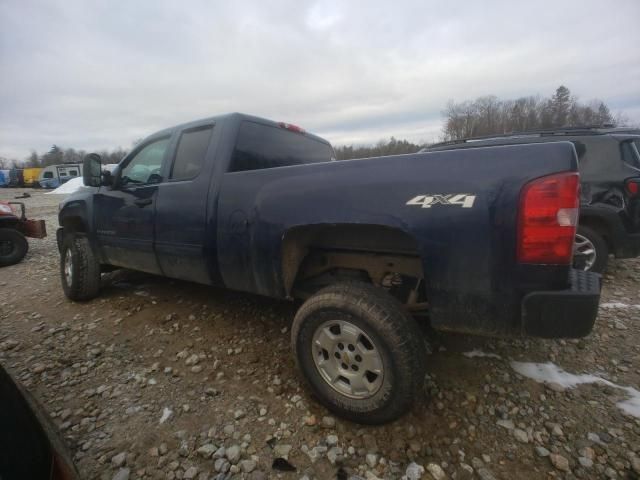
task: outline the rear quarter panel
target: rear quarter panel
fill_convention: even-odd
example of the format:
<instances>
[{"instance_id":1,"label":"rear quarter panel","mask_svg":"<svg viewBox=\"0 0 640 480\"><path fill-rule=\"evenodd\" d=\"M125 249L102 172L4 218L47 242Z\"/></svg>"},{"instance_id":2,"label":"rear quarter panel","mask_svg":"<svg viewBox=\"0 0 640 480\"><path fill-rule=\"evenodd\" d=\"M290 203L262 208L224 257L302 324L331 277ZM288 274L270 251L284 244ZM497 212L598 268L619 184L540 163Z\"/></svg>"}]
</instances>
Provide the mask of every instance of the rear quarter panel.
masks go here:
<instances>
[{"instance_id":1,"label":"rear quarter panel","mask_svg":"<svg viewBox=\"0 0 640 480\"><path fill-rule=\"evenodd\" d=\"M577 164L574 146L566 141L561 143L491 147L375 158L231 173L225 173L219 199L217 240L221 273L226 287L277 297L285 296L282 277L282 240L288 229L305 225L371 224L396 228L412 236L417 241L426 279L426 290L434 326L461 330L489 332L483 322L492 322L494 333L518 328L523 269L515 263L516 225L520 190L525 183L535 178L563 171L576 171ZM406 203L418 195L457 193L476 195L472 209L457 205L434 205L430 209ZM568 269L551 269L553 275L567 277Z\"/></svg>"}]
</instances>

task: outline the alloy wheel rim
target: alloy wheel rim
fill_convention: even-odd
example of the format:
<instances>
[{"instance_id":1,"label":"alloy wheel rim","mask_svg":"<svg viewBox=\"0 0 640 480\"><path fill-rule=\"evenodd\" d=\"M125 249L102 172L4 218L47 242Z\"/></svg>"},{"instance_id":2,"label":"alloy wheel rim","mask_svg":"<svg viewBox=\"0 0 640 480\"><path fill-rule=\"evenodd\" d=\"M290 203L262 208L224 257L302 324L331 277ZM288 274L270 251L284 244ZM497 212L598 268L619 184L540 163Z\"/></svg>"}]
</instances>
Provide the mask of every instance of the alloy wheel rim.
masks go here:
<instances>
[{"instance_id":1,"label":"alloy wheel rim","mask_svg":"<svg viewBox=\"0 0 640 480\"><path fill-rule=\"evenodd\" d=\"M64 272L66 284L70 286L72 284L73 276L73 261L72 257L71 252L67 252L67 254L65 258L64 267Z\"/></svg>"},{"instance_id":2,"label":"alloy wheel rim","mask_svg":"<svg viewBox=\"0 0 640 480\"><path fill-rule=\"evenodd\" d=\"M583 270L590 270L595 263L597 258L595 246L588 238L580 234L576 234L574 244L574 252L573 250L574 257L580 260L579 264Z\"/></svg>"},{"instance_id":3,"label":"alloy wheel rim","mask_svg":"<svg viewBox=\"0 0 640 480\"><path fill-rule=\"evenodd\" d=\"M331 320L324 323L317 328L312 339L312 351L314 363L323 380L337 392L350 398L359 399L369 398L376 394L382 385L384 376L384 366L382 357L379 350L368 335L359 327L350 322L342 320Z\"/></svg>"}]
</instances>

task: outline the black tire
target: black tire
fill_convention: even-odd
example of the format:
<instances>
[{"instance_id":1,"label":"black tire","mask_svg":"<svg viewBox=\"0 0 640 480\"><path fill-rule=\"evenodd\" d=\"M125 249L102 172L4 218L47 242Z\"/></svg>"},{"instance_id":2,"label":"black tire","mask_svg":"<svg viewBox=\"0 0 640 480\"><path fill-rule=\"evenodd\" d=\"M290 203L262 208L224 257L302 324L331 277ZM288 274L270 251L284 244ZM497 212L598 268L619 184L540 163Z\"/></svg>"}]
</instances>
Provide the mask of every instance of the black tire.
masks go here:
<instances>
[{"instance_id":1,"label":"black tire","mask_svg":"<svg viewBox=\"0 0 640 480\"><path fill-rule=\"evenodd\" d=\"M395 419L408 411L413 401L420 396L424 385L426 348L424 338L415 320L407 313L399 302L385 291L368 284L357 282L345 282L326 287L308 299L297 312L292 327L292 344L297 364L312 391L322 404L334 413L351 421L367 424L381 424ZM320 361L328 358L328 350L312 346L317 332L326 331L326 325L335 321L346 322L347 328L354 327L365 335L358 338L371 343L374 351L380 357L382 365L382 376L378 389L367 398L353 398L339 391L324 378L314 359L315 354ZM332 384L343 387L351 383L343 375L338 375L339 381ZM338 355L339 351L333 353L338 359L337 363L343 362ZM349 368L353 368L359 354ZM347 367L348 374L356 375ZM343 343L337 343L337 349ZM378 376L372 376L375 382ZM366 376L364 369L361 375Z\"/></svg>"},{"instance_id":2,"label":"black tire","mask_svg":"<svg viewBox=\"0 0 640 480\"><path fill-rule=\"evenodd\" d=\"M574 255L573 266L579 269L599 273L603 273L606 269L609 258L609 248L607 243L603 236L597 231L591 227L579 225L576 234L576 242L574 250ZM589 260L587 256L579 254L582 251L588 251L594 250L595 259Z\"/></svg>"},{"instance_id":3,"label":"black tire","mask_svg":"<svg viewBox=\"0 0 640 480\"><path fill-rule=\"evenodd\" d=\"M10 228L0 228L0 266L6 266L13 265L21 261L28 251L29 245L24 235L17 230Z\"/></svg>"},{"instance_id":4,"label":"black tire","mask_svg":"<svg viewBox=\"0 0 640 480\"><path fill-rule=\"evenodd\" d=\"M60 260L60 271L63 290L68 299L79 301L89 300L96 297L99 292L101 275L100 274L100 265L88 239L84 236L68 235L64 238ZM70 275L67 274L66 267L70 267ZM67 264L67 258L70 258L70 265Z\"/></svg>"}]
</instances>

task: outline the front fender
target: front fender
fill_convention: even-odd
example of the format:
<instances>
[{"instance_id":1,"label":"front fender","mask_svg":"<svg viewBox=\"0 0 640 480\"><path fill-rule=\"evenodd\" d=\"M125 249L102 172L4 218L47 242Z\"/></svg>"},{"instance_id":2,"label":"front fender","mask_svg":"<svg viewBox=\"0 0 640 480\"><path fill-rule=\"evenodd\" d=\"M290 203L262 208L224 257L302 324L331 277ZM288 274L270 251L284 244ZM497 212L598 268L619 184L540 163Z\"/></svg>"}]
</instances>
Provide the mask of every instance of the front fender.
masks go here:
<instances>
[{"instance_id":1,"label":"front fender","mask_svg":"<svg viewBox=\"0 0 640 480\"><path fill-rule=\"evenodd\" d=\"M56 232L56 237L59 249L61 249L64 236L69 233L80 234L87 237L95 250L99 252L93 217L93 192L81 192L70 196L61 206L58 215L58 220L60 227Z\"/></svg>"},{"instance_id":2,"label":"front fender","mask_svg":"<svg viewBox=\"0 0 640 480\"><path fill-rule=\"evenodd\" d=\"M91 196L83 197L69 199L62 204L58 214L58 222L61 227L76 231L80 231L90 235L93 231L93 217L92 213L93 207L93 200Z\"/></svg>"}]
</instances>

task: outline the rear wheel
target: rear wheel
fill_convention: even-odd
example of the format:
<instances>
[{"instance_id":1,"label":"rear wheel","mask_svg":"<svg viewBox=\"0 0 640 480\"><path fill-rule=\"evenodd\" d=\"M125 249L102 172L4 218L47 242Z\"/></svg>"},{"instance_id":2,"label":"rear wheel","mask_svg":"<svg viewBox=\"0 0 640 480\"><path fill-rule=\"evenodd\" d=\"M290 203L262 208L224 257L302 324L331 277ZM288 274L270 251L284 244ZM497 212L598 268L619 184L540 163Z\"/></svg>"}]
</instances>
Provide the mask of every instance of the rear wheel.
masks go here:
<instances>
[{"instance_id":1,"label":"rear wheel","mask_svg":"<svg viewBox=\"0 0 640 480\"><path fill-rule=\"evenodd\" d=\"M88 239L82 236L68 235L64 240L60 260L60 264L61 280L64 293L70 300L88 300L97 296L100 288L100 265Z\"/></svg>"},{"instance_id":2,"label":"rear wheel","mask_svg":"<svg viewBox=\"0 0 640 480\"><path fill-rule=\"evenodd\" d=\"M582 270L603 273L606 269L608 263L609 249L606 241L600 233L590 227L584 226L579 226L577 230L574 246L574 258L573 263L574 267Z\"/></svg>"},{"instance_id":3,"label":"rear wheel","mask_svg":"<svg viewBox=\"0 0 640 480\"><path fill-rule=\"evenodd\" d=\"M340 416L360 423L377 424L390 421L407 412L415 398L419 397L425 374L425 342L416 322L393 297L383 290L364 283L347 282L327 287L308 299L295 316L292 331L292 342L296 360L312 391L325 406Z\"/></svg>"},{"instance_id":4,"label":"rear wheel","mask_svg":"<svg viewBox=\"0 0 640 480\"><path fill-rule=\"evenodd\" d=\"M0 266L7 266L15 264L21 261L28 251L28 243L24 235L17 230L10 228L0 228Z\"/></svg>"}]
</instances>

